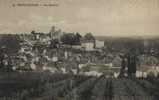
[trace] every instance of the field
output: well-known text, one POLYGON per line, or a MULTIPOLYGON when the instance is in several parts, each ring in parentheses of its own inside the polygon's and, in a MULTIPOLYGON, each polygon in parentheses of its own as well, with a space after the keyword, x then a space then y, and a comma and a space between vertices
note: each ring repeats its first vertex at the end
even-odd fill
POLYGON ((58 74, 53 74, 45 72, 29 72, 21 73, 14 72, 10 73, 0 73, 0 100, 159 100, 159 79, 121 79, 105 78, 104 76, 98 77, 84 76, 80 75, 58 74))

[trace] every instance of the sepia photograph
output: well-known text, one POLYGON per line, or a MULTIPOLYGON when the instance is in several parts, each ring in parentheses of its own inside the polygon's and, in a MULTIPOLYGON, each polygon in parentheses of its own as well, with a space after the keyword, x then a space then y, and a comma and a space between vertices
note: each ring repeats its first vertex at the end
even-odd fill
POLYGON ((0 100, 159 100, 159 0, 0 0, 0 100))

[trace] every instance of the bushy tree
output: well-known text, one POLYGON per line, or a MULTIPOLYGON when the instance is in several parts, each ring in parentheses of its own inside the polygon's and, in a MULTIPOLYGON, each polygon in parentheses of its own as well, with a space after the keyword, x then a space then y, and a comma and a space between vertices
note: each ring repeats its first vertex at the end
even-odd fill
POLYGON ((88 33, 83 37, 87 40, 93 40, 94 42, 95 38, 92 34, 93 33, 88 33))
POLYGON ((6 71, 11 71, 12 69, 12 55, 18 54, 16 53, 19 51, 20 47, 20 43, 21 41, 19 35, 1 35, 0 38, 0 64, 1 70, 6 71), (4 62, 4 61, 8 63, 7 64, 5 63, 4 62))
POLYGON ((73 34, 75 33, 67 33, 69 34, 64 34, 61 38, 61 40, 63 44, 72 45, 76 45, 80 44, 80 40, 81 36, 79 33, 73 34))
POLYGON ((20 43, 21 41, 19 36, 17 35, 1 35, 0 38, 0 48, 5 50, 3 51, 8 54, 12 54, 17 53, 20 48, 20 43))
POLYGON ((57 39, 53 39, 55 40, 51 40, 50 48, 58 48, 59 44, 59 40, 57 39))

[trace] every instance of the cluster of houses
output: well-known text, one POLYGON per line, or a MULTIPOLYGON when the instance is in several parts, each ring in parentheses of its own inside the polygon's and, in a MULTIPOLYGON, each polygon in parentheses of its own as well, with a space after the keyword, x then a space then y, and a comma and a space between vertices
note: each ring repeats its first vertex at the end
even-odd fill
MULTIPOLYGON (((102 74, 113 77, 117 77, 118 76, 120 72, 121 64, 122 59, 119 57, 120 53, 115 53, 108 52, 104 49, 106 46, 105 41, 98 40, 90 33, 89 33, 84 36, 80 36, 80 42, 81 43, 72 45, 66 44, 61 40, 61 37, 65 34, 74 34, 72 33, 67 33, 63 32, 59 29, 57 29, 53 26, 50 31, 49 33, 44 33, 32 31, 31 34, 21 34, 20 36, 23 41, 21 44, 21 48, 19 51, 16 62, 14 68, 16 70, 25 70, 46 71, 57 72, 66 73, 79 74, 94 75, 98 76, 102 74)), ((141 76, 147 77, 147 72, 153 71, 153 67, 150 67, 146 70, 142 70, 140 66, 137 71, 136 76, 140 77, 141 76)), ((159 71, 155 69, 156 73, 158 73, 159 71)), ((144 57, 140 57, 142 61, 142 59, 144 57)), ((143 64, 139 63, 142 65, 145 65, 145 63, 143 64)))
MULTIPOLYGON (((82 49, 82 48, 86 50, 87 51, 93 51, 98 49, 102 49, 104 46, 104 41, 96 40, 91 33, 89 33, 85 35, 91 35, 93 36, 89 38, 91 39, 87 39, 90 37, 86 38, 85 36, 80 39, 80 44, 72 45, 72 47, 76 49, 76 48, 78 49, 82 49)), ((52 40, 58 40, 61 44, 61 39, 62 35, 67 34, 74 34, 72 33, 67 33, 63 32, 59 29, 60 30, 56 30, 54 26, 53 26, 48 34, 40 33, 32 32, 33 37, 35 41, 43 42, 47 42, 47 44, 51 44, 49 42, 52 40)))
MULTIPOLYGON (((55 70, 60 69, 53 67, 49 67, 51 66, 55 66, 56 64, 61 67, 60 71, 64 73, 67 72, 66 69, 70 72, 70 69, 80 70, 87 65, 95 64, 104 65, 104 63, 106 67, 108 67, 112 66, 111 61, 113 59, 112 57, 113 55, 109 53, 110 54, 106 54, 103 49, 105 46, 105 45, 104 41, 98 40, 96 40, 94 36, 90 33, 89 33, 84 36, 80 38, 80 42, 79 44, 71 45, 63 43, 62 44, 61 38, 64 34, 68 34, 70 33, 65 33, 60 30, 61 29, 57 29, 54 27, 53 26, 48 34, 32 31, 31 34, 23 34, 21 35, 21 39, 24 40, 21 44, 21 48, 19 51, 20 56, 23 56, 20 58, 25 58, 24 62, 22 65, 24 66, 20 68, 23 68, 27 66, 24 63, 29 62, 31 66, 31 70, 32 69, 36 70, 41 68, 43 70, 50 70, 54 72, 55 70), (25 56, 29 54, 31 59, 28 61, 25 59, 29 58, 25 56), (36 62, 40 62, 44 64, 39 65, 34 63, 36 62), (58 40, 58 42, 54 41, 52 40, 58 40), (45 59, 46 61, 43 60, 45 59), (42 67, 39 66, 44 66, 42 67)), ((116 57, 113 62, 116 66, 118 62, 118 68, 116 69, 120 69, 120 62, 115 60, 121 59, 117 57, 116 57)), ((21 63, 22 63, 22 61, 18 61, 21 63)), ((78 73, 76 72, 71 72, 73 73, 78 73)), ((96 66, 97 68, 99 67, 97 66, 96 66)))

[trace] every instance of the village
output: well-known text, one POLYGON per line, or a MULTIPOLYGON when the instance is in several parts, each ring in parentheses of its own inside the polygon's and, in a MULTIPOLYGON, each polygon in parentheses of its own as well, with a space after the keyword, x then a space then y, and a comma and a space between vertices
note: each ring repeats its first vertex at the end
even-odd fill
MULTIPOLYGON (((21 39, 20 46, 20 48, 14 57, 13 55, 12 58, 12 70, 21 72, 26 71, 46 71, 54 73, 68 73, 75 74, 90 75, 97 76, 104 75, 108 77, 118 77, 120 73, 122 64, 122 60, 121 56, 125 54, 128 50, 128 49, 123 48, 125 49, 120 50, 120 52, 114 50, 118 50, 115 48, 104 40, 96 39, 94 35, 92 33, 88 33, 83 36, 82 36, 78 33, 68 33, 62 32, 62 30, 57 28, 53 26, 50 31, 49 33, 42 33, 34 31, 33 31, 29 34, 21 34, 17 36, 21 39)), ((149 73, 150 74, 156 77, 158 76, 159 70, 159 59, 156 57, 152 55, 153 54, 152 50, 148 50, 151 52, 151 55, 141 54, 138 55, 136 77, 147 77, 149 73)), ((9 62, 7 56, 9 56, 10 55, 5 55, 6 57, 3 58, 4 62, 9 62)), ((148 43, 144 42, 143 41, 144 50, 148 43)), ((120 47, 121 42, 120 44, 119 41, 116 45, 120 47)), ((135 48, 142 47, 142 45, 139 45, 139 46, 135 48)))

